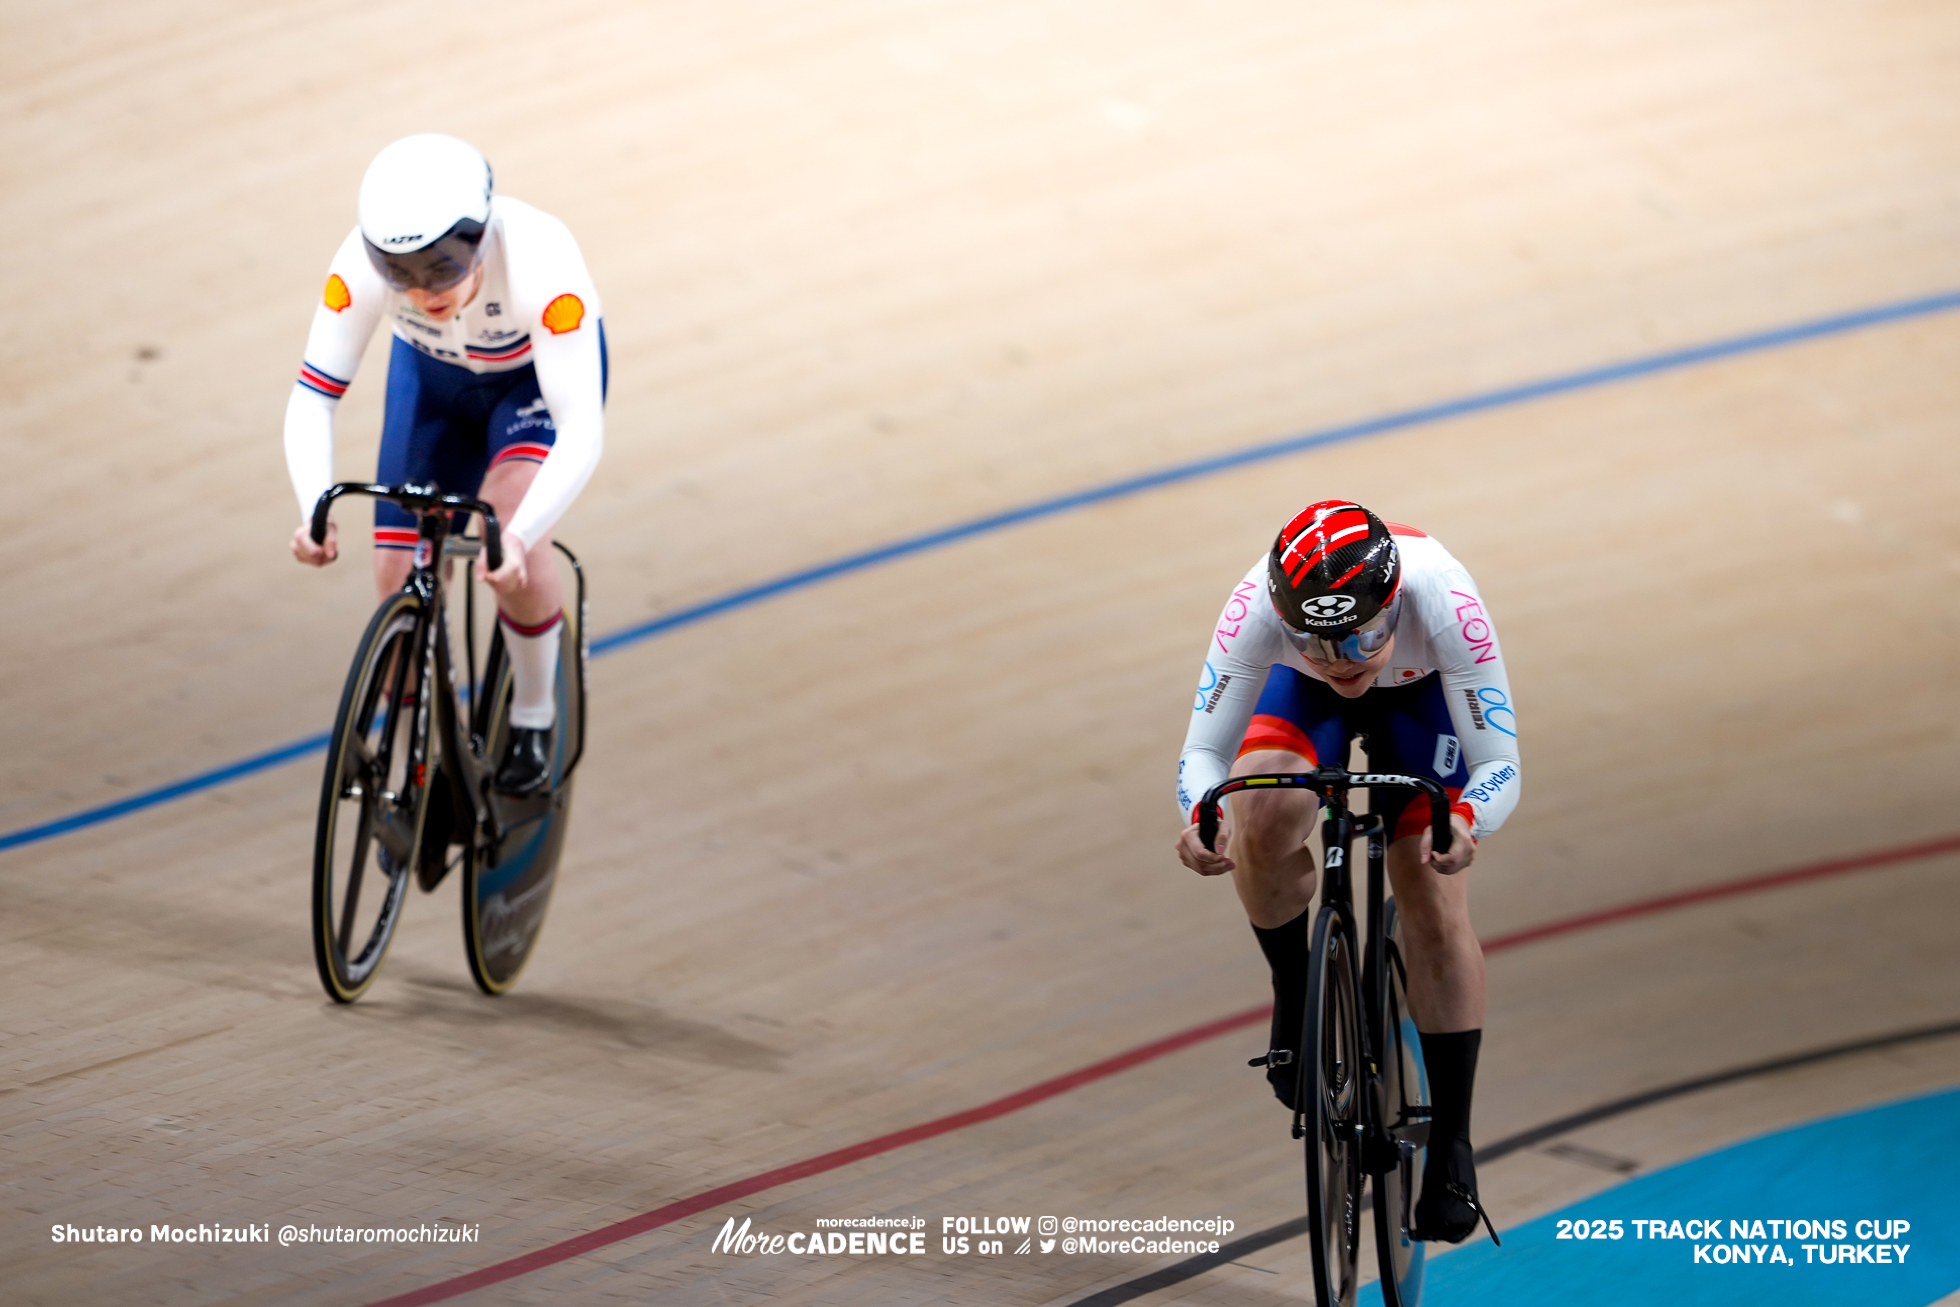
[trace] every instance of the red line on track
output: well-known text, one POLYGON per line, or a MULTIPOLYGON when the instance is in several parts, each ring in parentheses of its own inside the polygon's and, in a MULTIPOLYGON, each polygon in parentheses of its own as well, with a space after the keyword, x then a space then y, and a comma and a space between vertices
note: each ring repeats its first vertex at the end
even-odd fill
MULTIPOLYGON (((1000 1117, 1267 1018, 1272 1008, 1267 1004, 1195 1026, 982 1105, 742 1179, 485 1268, 373 1303, 367 1307, 421 1307, 506 1281, 672 1223, 727 1202, 1000 1117)), ((1487 954, 1548 938, 1691 905, 1960 851, 1960 836, 1949 837, 1725 882, 1601 910, 1494 937, 1482 944, 1487 954)))
POLYGON ((1960 836, 1951 836, 1906 846, 1810 864, 1801 867, 1724 882, 1610 908, 1504 934, 1482 942, 1486 955, 1535 941, 1686 906, 1793 884, 1952 853, 1960 851, 1960 836))
POLYGON ((1270 1005, 1239 1012, 1183 1031, 962 1112, 949 1115, 718 1187, 625 1220, 480 1270, 376 1303, 369 1307, 417 1307, 514 1278, 755 1193, 1005 1115, 1225 1033, 1267 1019, 1270 1005))

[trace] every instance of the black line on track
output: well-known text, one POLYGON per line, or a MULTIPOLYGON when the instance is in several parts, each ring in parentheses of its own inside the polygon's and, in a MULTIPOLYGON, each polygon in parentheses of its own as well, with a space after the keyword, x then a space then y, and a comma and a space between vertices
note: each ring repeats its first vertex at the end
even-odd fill
POLYGON ((1309 1217, 1302 1216, 1219 1246, 1218 1252, 1202 1254, 1160 1269, 1138 1278, 1111 1286, 1073 1303, 1069 1307, 1111 1307, 1194 1277, 1216 1267, 1309 1232, 1309 1217))
POLYGON ((176 1040, 154 1047, 137 1051, 0 1089, 0 1096, 5 1096, 62 1080, 82 1076, 96 1071, 183 1046, 231 1030, 230 1025, 176 1040))
MULTIPOLYGON (((1759 1062, 1670 1084, 1618 1099, 1516 1133, 1476 1151, 1476 1162, 1483 1165, 1582 1127, 1657 1103, 1726 1084, 1837 1058, 1960 1034, 1960 1019, 1871 1037, 1759 1062)), ((1113 1285, 1074 1301, 1068 1307, 1114 1307, 1197 1276, 1219 1266, 1309 1232, 1309 1218, 1302 1216, 1248 1235, 1220 1247, 1218 1251, 1188 1258, 1134 1279, 1113 1285)))
POLYGON ((1483 1164, 1592 1123, 1712 1087, 1827 1060, 1904 1044, 1960 1034, 1960 1021, 1952 1021, 1859 1040, 1751 1064, 1649 1090, 1575 1113, 1501 1139, 1476 1151, 1476 1162, 1483 1164))

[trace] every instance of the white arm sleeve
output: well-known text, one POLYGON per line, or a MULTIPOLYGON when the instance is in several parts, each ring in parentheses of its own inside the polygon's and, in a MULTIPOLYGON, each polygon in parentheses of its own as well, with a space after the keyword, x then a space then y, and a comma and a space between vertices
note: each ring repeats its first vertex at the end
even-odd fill
POLYGON ((510 522, 504 525, 530 547, 552 529, 590 479, 603 452, 603 372, 600 338, 601 304, 575 240, 562 222, 527 205, 500 199, 508 251, 511 295, 530 332, 537 379, 555 430, 554 445, 510 522))
POLYGON ((333 421, 336 402, 301 382, 295 384, 289 399, 284 421, 284 444, 290 480, 299 503, 302 521, 309 520, 319 497, 333 482, 333 421))
POLYGON ((1265 565, 1264 560, 1234 589, 1208 642, 1178 770, 1177 799, 1187 822, 1193 819, 1193 808, 1209 789, 1227 779, 1269 671, 1281 652, 1277 621, 1264 590, 1265 565))
POLYGON ((386 306, 387 291, 368 260, 357 228, 343 243, 332 261, 321 303, 316 307, 300 374, 288 402, 284 424, 284 445, 291 482, 304 520, 309 519, 319 496, 333 483, 333 418, 339 397, 352 382, 368 342, 386 306))
POLYGON ((1515 716, 1502 654, 1494 627, 1473 580, 1458 566, 1445 573, 1423 604, 1432 648, 1437 652, 1446 699, 1469 774, 1457 807, 1469 809, 1473 836, 1480 839, 1498 830, 1516 806, 1522 789, 1515 716))

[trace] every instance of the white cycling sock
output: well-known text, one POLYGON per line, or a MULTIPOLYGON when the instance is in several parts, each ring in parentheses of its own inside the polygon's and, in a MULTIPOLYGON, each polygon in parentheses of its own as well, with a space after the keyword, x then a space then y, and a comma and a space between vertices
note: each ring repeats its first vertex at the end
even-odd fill
POLYGON ((511 662, 514 680, 510 719, 512 726, 534 729, 549 729, 555 722, 555 675, 563 626, 563 611, 536 627, 522 627, 505 614, 500 614, 506 646, 511 662))

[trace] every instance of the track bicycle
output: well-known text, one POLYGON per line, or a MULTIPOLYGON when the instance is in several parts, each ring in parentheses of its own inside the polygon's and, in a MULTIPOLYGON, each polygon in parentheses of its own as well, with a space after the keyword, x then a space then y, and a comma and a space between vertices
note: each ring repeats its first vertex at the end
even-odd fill
POLYGON ((533 949, 548 906, 569 817, 573 775, 582 756, 585 734, 586 603, 583 570, 570 550, 554 540, 576 577, 576 603, 560 642, 552 773, 536 794, 514 797, 495 792, 492 777, 508 739, 512 676, 500 624, 494 628, 478 666, 475 587, 464 577, 463 666, 453 661, 445 578, 455 559, 467 566, 480 552, 493 572, 503 563, 500 526, 489 504, 430 486, 346 482, 324 491, 312 512, 311 538, 324 544, 332 502, 350 494, 390 500, 418 518, 412 570, 401 589, 382 602, 366 628, 350 668, 329 740, 314 849, 312 919, 314 953, 321 982, 334 1001, 350 1004, 372 984, 398 924, 412 873, 425 892, 460 867, 465 948, 473 980, 488 995, 510 990, 533 949), (482 519, 481 536, 460 534, 470 513, 482 519))
POLYGON ((1346 805, 1349 789, 1415 788, 1428 797, 1433 849, 1446 853, 1452 844, 1448 799, 1440 784, 1424 778, 1322 767, 1312 772, 1235 777, 1209 790, 1198 806, 1199 836, 1212 849, 1220 824, 1220 799, 1237 791, 1272 787, 1308 789, 1324 803, 1321 903, 1313 925, 1303 1023, 1296 1049, 1272 1049, 1251 1066, 1286 1065, 1299 1059, 1292 1136, 1304 1140, 1314 1288, 1322 1307, 1350 1307, 1357 1298, 1364 1176, 1373 1180, 1374 1225, 1384 1307, 1418 1307, 1424 1272, 1424 1246, 1411 1237, 1430 1128, 1430 1094, 1420 1040, 1407 1000, 1407 971, 1396 903, 1384 895, 1387 834, 1380 814, 1353 814, 1346 805), (1351 874, 1352 840, 1358 835, 1367 838, 1366 934, 1357 920, 1351 874))

